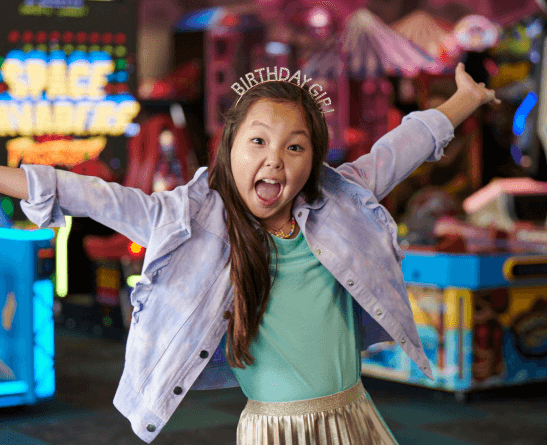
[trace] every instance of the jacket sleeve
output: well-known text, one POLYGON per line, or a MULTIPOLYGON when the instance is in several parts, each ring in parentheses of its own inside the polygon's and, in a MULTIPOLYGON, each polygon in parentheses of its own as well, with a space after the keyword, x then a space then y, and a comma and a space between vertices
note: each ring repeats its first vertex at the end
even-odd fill
POLYGON ((434 109, 414 112, 404 117, 401 124, 378 140, 373 146, 370 153, 364 155, 350 163, 344 163, 335 169, 345 178, 372 191, 379 201, 385 197, 396 185, 406 178, 425 161, 438 161, 442 156, 444 149, 454 137, 454 127, 448 118, 441 112, 434 109))
POLYGON ((146 194, 140 189, 127 187, 95 177, 81 175, 42 165, 20 165, 26 174, 29 194, 29 200, 21 200, 21 207, 26 216, 35 224, 41 228, 48 227, 65 227, 65 215, 77 217, 88 217, 120 233, 141 246, 148 247, 152 229, 182 218, 182 223, 189 223, 188 206, 188 188, 199 176, 205 168, 198 170, 193 180, 185 186, 180 186, 169 192, 146 194))

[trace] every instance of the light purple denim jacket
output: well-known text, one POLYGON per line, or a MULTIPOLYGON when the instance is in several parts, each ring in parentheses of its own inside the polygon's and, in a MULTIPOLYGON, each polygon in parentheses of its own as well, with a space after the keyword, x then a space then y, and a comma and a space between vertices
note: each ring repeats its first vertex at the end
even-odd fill
MULTIPOLYGON (((239 386, 225 358, 224 349, 228 320, 223 316, 233 308, 233 290, 226 265, 230 247, 224 219, 224 204, 218 193, 209 189, 207 168, 200 168, 190 182, 171 191, 147 195, 140 190, 40 165, 22 165, 28 182, 30 199, 21 201, 21 207, 28 218, 40 228, 65 226, 64 215, 91 218, 117 231, 147 249, 141 278, 130 295, 134 310, 126 347, 125 366, 113 403, 130 422, 136 435, 148 444, 157 436, 190 389, 212 389, 239 386)), ((293 213, 311 249, 319 260, 351 294, 360 319, 361 351, 381 341, 395 341, 429 378, 433 379, 431 369, 418 335, 401 270, 404 254, 397 243, 397 227, 389 213, 378 202, 423 162, 439 160, 443 149, 454 136, 454 127, 443 113, 435 109, 408 114, 401 125, 376 142, 370 153, 353 162, 333 168, 324 163, 320 185, 323 197, 308 205, 300 195, 295 201, 293 213)))

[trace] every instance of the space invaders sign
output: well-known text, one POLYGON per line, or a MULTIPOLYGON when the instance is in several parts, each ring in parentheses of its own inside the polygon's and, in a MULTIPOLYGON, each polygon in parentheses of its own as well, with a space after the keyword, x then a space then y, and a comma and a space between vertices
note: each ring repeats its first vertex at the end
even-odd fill
POLYGON ((135 25, 134 4, 130 2, 67 0, 25 0, 19 4, 10 2, 11 6, 4 6, 0 26, 0 139, 5 139, 6 152, 4 165, 17 166, 21 163, 56 165, 69 168, 87 160, 101 156, 114 170, 122 168, 125 161, 125 137, 134 131, 132 123, 141 108, 134 96, 135 86, 135 25), (103 153, 108 144, 108 154, 103 153))

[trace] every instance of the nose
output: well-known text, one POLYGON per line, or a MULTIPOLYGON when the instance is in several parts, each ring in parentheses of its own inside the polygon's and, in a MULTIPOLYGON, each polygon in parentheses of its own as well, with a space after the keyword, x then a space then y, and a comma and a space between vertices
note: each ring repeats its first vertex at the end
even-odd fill
POLYGON ((267 152, 267 156, 265 161, 265 165, 271 168, 280 168, 283 166, 283 162, 282 158, 281 149, 274 147, 270 147, 270 148, 267 152))

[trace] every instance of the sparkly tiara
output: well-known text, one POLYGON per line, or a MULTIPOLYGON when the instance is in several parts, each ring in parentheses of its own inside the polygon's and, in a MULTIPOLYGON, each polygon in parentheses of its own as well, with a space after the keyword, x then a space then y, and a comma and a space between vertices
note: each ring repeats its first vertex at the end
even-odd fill
POLYGON ((274 81, 285 81, 296 85, 308 92, 317 104, 323 114, 334 112, 333 108, 325 108, 331 105, 331 101, 330 97, 324 97, 328 93, 323 91, 322 85, 316 83, 305 89, 304 84, 311 83, 312 79, 303 74, 298 70, 291 76, 290 69, 283 67, 278 68, 276 65, 271 71, 269 67, 265 68, 260 68, 248 73, 244 76, 246 81, 241 77, 239 78, 240 82, 235 82, 231 87, 239 96, 236 106, 243 95, 253 87, 262 83, 274 81), (254 76, 258 72, 259 80, 254 76), (262 75, 264 70, 266 70, 266 74, 262 75), (301 75, 303 78, 301 82, 301 75))

